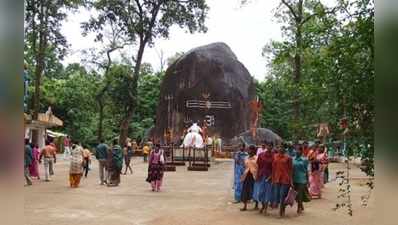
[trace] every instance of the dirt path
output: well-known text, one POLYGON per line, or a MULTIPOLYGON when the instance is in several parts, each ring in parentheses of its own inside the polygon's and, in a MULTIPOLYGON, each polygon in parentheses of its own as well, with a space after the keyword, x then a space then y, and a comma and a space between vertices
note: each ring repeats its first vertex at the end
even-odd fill
MULTIPOLYGON (((325 189, 323 199, 313 201, 305 205, 305 214, 297 216, 294 208, 287 208, 287 218, 283 219, 278 218, 276 210, 270 212, 269 216, 260 215, 255 211, 239 212, 241 205, 231 204, 232 198, 232 162, 226 162, 214 163, 208 172, 195 172, 187 171, 185 167, 177 167, 177 172, 166 172, 162 193, 151 193, 149 184, 145 182, 147 167, 140 158, 134 158, 133 163, 134 174, 122 176, 122 181, 119 187, 110 188, 98 185, 98 168, 95 159, 88 178, 83 180, 80 188, 71 190, 68 186, 68 162, 61 160, 56 164, 54 177, 52 182, 34 181, 34 186, 24 187, 25 199, 25 225, 68 225, 73 224, 96 225, 217 225, 265 225, 281 224, 302 225, 368 225, 375 224, 373 216, 374 198, 370 199, 370 205, 366 208, 360 207, 360 196, 368 190, 356 180, 353 186, 353 194, 354 216, 350 217, 342 210, 337 212, 332 210, 337 201, 337 187, 335 182, 329 183, 325 189)), ((330 168, 332 176, 337 168, 341 168, 342 164, 331 164, 330 168)), ((352 172, 357 176, 361 176, 359 169, 354 168, 352 172)))

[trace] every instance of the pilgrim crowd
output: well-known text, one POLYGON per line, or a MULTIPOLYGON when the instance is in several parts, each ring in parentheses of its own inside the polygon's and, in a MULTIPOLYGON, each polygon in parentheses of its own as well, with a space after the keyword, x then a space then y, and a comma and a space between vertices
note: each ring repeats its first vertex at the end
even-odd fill
POLYGON ((324 145, 317 143, 311 146, 305 141, 303 144, 288 145, 288 144, 274 146, 272 143, 264 143, 259 149, 252 145, 247 147, 243 144, 238 152, 235 153, 234 160, 234 193, 235 203, 243 203, 243 207, 240 211, 246 211, 249 202, 254 203, 254 210, 267 214, 270 209, 279 209, 279 216, 284 217, 287 204, 291 206, 297 201, 297 213, 300 214, 304 211, 304 203, 311 201, 311 199, 322 197, 322 189, 328 181, 328 158, 324 145), (258 207, 261 203, 261 208, 258 207))
MULTIPOLYGON (((120 175, 127 175, 128 170, 133 175, 132 163, 131 165, 134 150, 138 148, 137 143, 128 138, 122 148, 118 143, 118 139, 114 139, 110 147, 102 139, 95 149, 95 157, 98 161, 99 173, 99 184, 111 187, 118 186, 121 180, 120 175), (123 173, 123 163, 125 168, 123 173)), ((54 165, 57 161, 57 149, 52 139, 46 139, 44 147, 40 150, 37 145, 30 143, 29 139, 25 139, 24 166, 24 173, 26 181, 26 185, 32 185, 32 178, 40 179, 39 170, 41 163, 43 166, 45 177, 44 181, 49 182, 54 174, 54 165)), ((64 160, 70 161, 69 168, 69 184, 71 188, 75 188, 79 187, 82 177, 87 178, 90 167, 92 155, 91 151, 85 146, 78 142, 72 142, 68 137, 64 137, 64 160)), ((159 144, 153 146, 152 142, 148 142, 143 145, 143 156, 144 162, 148 162, 148 175, 146 181, 150 183, 152 191, 159 192, 162 184, 164 168, 164 153, 159 144)))
MULTIPOLYGON (((325 146, 319 143, 309 146, 307 142, 301 144, 289 145, 285 144, 275 146, 271 143, 264 142, 261 147, 241 145, 239 150, 234 153, 234 193, 235 203, 243 203, 242 211, 246 211, 249 203, 254 204, 254 209, 266 214, 271 210, 278 209, 281 217, 285 215, 286 206, 297 202, 297 213, 301 214, 304 210, 304 204, 312 199, 322 197, 322 189, 328 180, 328 156, 325 150, 325 146)), ((138 147, 136 142, 127 139, 124 146, 120 146, 116 138, 109 147, 102 139, 95 150, 95 157, 98 161, 99 173, 99 185, 118 186, 121 180, 119 175, 126 175, 128 171, 132 174, 133 170, 131 165, 133 153, 138 147), (125 168, 123 173, 123 164, 125 168)), ((28 139, 25 139, 25 176, 27 185, 32 185, 32 178, 40 179, 39 167, 43 163, 44 175, 44 181, 49 182, 54 174, 54 165, 57 161, 57 149, 52 140, 46 140, 46 144, 41 150, 36 146, 31 144, 28 139)), ((65 150, 64 159, 70 161, 69 172, 69 183, 71 188, 78 188, 83 176, 87 178, 91 162, 91 153, 86 146, 82 146, 79 142, 72 142, 68 137, 64 139, 65 150)), ((148 163, 148 174, 146 180, 150 185, 153 192, 159 192, 162 185, 165 167, 164 152, 159 145, 148 142, 143 145, 144 161, 148 163)))

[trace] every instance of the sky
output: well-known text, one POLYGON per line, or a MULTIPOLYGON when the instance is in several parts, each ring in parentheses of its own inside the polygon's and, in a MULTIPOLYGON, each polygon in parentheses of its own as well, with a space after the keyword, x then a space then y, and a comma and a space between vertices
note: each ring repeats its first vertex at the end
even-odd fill
MULTIPOLYGON (((251 0, 249 5, 241 6, 240 4, 241 0, 206 0, 210 9, 205 23, 208 28, 206 33, 197 33, 191 34, 180 28, 176 27, 172 27, 168 40, 160 39, 156 40, 154 48, 146 48, 144 53, 143 62, 150 62, 156 72, 160 69, 160 62, 159 55, 162 51, 165 59, 172 56, 177 52, 186 52, 193 48, 215 42, 224 42, 229 46, 238 58, 245 66, 253 77, 261 81, 265 79, 267 74, 267 61, 262 55, 262 48, 272 40, 282 40, 280 25, 274 17, 275 10, 279 4, 281 0, 251 0)), ((64 23, 62 29, 70 45, 70 52, 63 62, 65 64, 76 62, 81 62, 81 51, 90 48, 94 48, 100 45, 94 42, 94 35, 83 37, 81 33, 80 23, 89 20, 90 12, 83 10, 77 13, 70 14, 64 23)))

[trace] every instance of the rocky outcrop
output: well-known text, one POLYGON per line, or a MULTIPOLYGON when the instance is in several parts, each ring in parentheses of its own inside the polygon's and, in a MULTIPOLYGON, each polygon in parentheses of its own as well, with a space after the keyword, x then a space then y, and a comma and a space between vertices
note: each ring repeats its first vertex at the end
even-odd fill
POLYGON ((265 142, 272 143, 275 145, 281 144, 283 140, 282 139, 279 135, 275 133, 271 130, 266 128, 257 128, 256 134, 256 138, 253 138, 250 130, 244 132, 238 135, 234 138, 233 139, 231 143, 232 145, 237 146, 241 144, 241 143, 245 143, 247 146, 250 145, 257 145, 261 144, 265 142))
POLYGON ((156 122, 153 136, 158 139, 163 139, 165 133, 168 127, 172 130, 174 141, 177 141, 183 133, 184 128, 188 127, 194 122, 200 121, 201 126, 204 120, 208 125, 208 134, 211 136, 216 135, 220 136, 224 139, 230 139, 249 128, 249 111, 248 102, 255 98, 255 85, 251 76, 245 67, 237 58, 230 48, 225 43, 215 43, 199 47, 191 50, 180 57, 167 69, 166 74, 161 85, 160 96, 157 111, 156 122))

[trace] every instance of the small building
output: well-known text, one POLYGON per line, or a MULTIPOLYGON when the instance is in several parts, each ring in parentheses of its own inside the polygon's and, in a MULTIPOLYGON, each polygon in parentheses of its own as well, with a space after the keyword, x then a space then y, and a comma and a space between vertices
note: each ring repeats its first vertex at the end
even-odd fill
POLYGON ((45 141, 47 137, 47 136, 51 136, 48 132, 47 128, 58 127, 63 126, 63 121, 54 115, 52 114, 51 109, 50 107, 49 110, 45 113, 40 113, 38 114, 38 118, 37 120, 33 120, 30 115, 26 114, 27 113, 24 114, 25 128, 25 138, 30 138, 28 139, 32 140, 32 136, 33 130, 37 130, 38 132, 38 147, 41 148, 45 146, 45 141))

